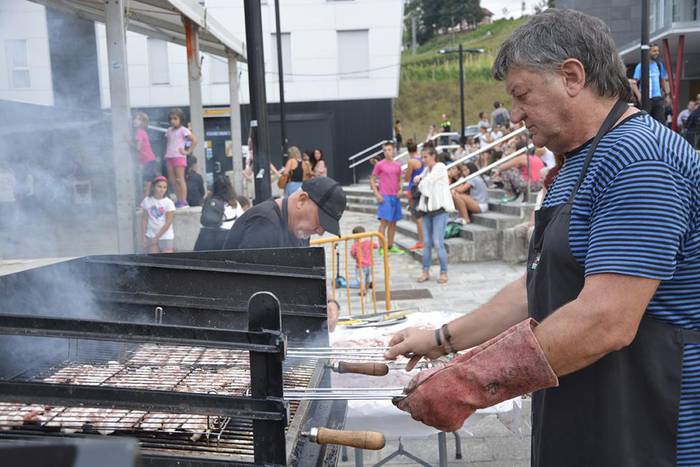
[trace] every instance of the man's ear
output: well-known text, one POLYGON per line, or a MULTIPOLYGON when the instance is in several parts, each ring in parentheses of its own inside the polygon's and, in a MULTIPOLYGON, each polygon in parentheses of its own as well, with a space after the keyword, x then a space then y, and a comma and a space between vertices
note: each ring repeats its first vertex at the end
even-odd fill
POLYGON ((298 193, 297 202, 297 208, 302 208, 310 198, 309 199, 309 195, 305 192, 301 191, 298 193))
POLYGON ((567 94, 572 97, 576 96, 584 89, 586 82, 586 73, 583 64, 577 59, 570 58, 564 61, 560 67, 560 71, 567 94))

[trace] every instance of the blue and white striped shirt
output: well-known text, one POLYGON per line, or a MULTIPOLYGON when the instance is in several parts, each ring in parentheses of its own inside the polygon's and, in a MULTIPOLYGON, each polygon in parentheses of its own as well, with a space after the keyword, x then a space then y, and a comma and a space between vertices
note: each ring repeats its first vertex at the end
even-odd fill
MULTIPOLYGON (((569 231, 569 240, 573 256, 585 269, 585 276, 603 273, 614 273, 656 279, 662 281, 647 309, 648 315, 662 321, 690 329, 700 330, 700 158, 684 139, 645 114, 638 114, 629 118, 603 137, 590 163, 587 174, 573 202, 569 231)), ((686 345, 684 349, 677 447, 677 465, 700 465, 700 345, 686 345)), ((543 207, 566 203, 579 175, 590 141, 570 154, 546 196, 543 207)))

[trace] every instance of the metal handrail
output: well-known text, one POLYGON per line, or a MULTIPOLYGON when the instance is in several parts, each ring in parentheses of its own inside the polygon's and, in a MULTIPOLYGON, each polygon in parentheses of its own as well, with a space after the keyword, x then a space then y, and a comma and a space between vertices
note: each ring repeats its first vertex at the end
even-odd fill
POLYGON ((491 164, 488 165, 465 177, 462 177, 455 182, 450 185, 449 188, 452 189, 460 185, 469 181, 474 178, 483 174, 509 161, 522 154, 527 152, 530 148, 534 148, 534 145, 531 144, 518 150, 507 156, 505 156, 491 164))
MULTIPOLYGON (((437 134, 426 140, 427 141, 433 141, 440 137, 445 136, 461 136, 456 132, 446 132, 437 134)), ((398 160, 408 155, 408 151, 406 150, 397 155, 393 160, 398 160)), ((425 143, 426 142, 422 142, 417 145, 418 152, 422 149, 425 143)), ((435 149, 441 148, 450 147, 455 145, 445 145, 439 146, 435 149)), ((401 168, 405 168, 405 166, 401 168)))
POLYGON ((390 141, 391 140, 383 140, 373 145, 364 149, 353 155, 348 158, 348 161, 350 161, 373 149, 386 143, 390 141))
MULTIPOLYGON (((377 231, 365 232, 338 237, 327 237, 311 240, 309 245, 314 246, 326 245, 330 243, 334 252, 336 243, 343 242, 345 247, 345 276, 348 280, 346 282, 347 296, 348 314, 352 316, 351 309, 349 278, 350 272, 349 268, 348 249, 348 241, 352 241, 367 238, 375 237, 379 240, 382 247, 382 254, 384 274, 384 281, 385 307, 386 311, 391 311, 391 298, 390 273, 387 241, 383 234, 377 231)), ((336 290, 335 277, 331 281, 331 290, 332 298, 336 299, 336 290)), ((376 290, 373 286, 371 296, 374 310, 376 313, 376 290)), ((336 267, 335 260, 335 254, 331 253, 331 263, 332 274, 335 274, 336 267)), ((371 279, 374 283, 374 262, 370 262, 371 274, 371 279)), ((363 283, 364 274, 360 273, 359 276, 360 287, 368 285, 363 283)), ((361 302, 361 314, 365 315, 364 296, 361 302)), ((361 249, 358 247, 358 263, 362 263, 361 249)))
POLYGON ((482 153, 487 151, 504 142, 527 131, 527 127, 523 127, 509 133, 478 150, 472 153, 468 154, 464 156, 459 159, 452 162, 446 166, 448 169, 459 164, 468 159, 470 159, 482 153))
POLYGON ((353 168, 372 158, 377 156, 383 152, 383 148, 369 155, 364 158, 349 165, 349 168, 353 168))

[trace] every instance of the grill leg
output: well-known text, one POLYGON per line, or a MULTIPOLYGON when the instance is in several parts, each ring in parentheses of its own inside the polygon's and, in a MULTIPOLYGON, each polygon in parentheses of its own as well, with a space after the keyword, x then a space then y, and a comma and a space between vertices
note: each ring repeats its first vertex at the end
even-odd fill
POLYGON ((447 445, 446 436, 445 432, 440 432, 438 435, 439 462, 439 467, 447 467, 447 445))
MULTIPOLYGON (((277 354, 256 352, 250 351, 251 392, 253 397, 258 398, 275 397, 283 399, 282 354, 277 354)), ((286 417, 283 421, 275 421, 253 420, 254 449, 255 464, 262 464, 286 465, 286 454, 285 431, 287 423, 286 417)), ((249 331, 281 331, 280 301, 270 292, 258 292, 251 297, 248 303, 249 323, 249 331)))
POLYGON ((354 448, 355 467, 363 467, 363 450, 358 448, 354 448))

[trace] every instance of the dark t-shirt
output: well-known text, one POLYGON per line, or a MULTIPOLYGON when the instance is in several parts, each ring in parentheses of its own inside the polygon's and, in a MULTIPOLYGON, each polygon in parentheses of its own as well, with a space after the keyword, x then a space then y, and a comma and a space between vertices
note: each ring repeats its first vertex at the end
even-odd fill
POLYGON ((299 247, 308 246, 308 240, 297 239, 287 228, 286 221, 282 221, 282 213, 276 202, 272 200, 268 200, 251 208, 235 221, 224 244, 224 249, 244 249, 267 248, 299 247))
POLYGON ((201 206, 202 204, 205 193, 203 180, 202 176, 198 173, 194 171, 189 171, 186 178, 187 190, 188 188, 187 197, 187 201, 190 206, 201 206))

